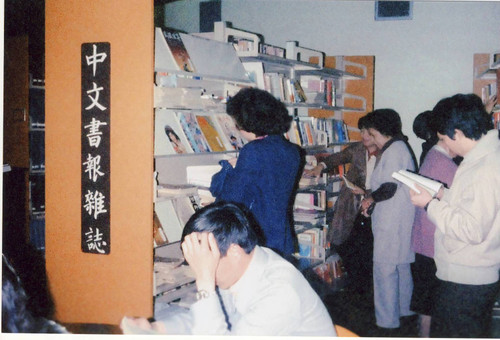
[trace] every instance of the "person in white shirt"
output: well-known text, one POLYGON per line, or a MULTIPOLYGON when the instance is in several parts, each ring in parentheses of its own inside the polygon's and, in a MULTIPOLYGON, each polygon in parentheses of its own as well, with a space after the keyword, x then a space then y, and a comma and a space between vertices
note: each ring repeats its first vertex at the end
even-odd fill
POLYGON ((454 177, 451 187, 443 190, 434 198, 424 190, 419 194, 411 190, 411 199, 413 204, 425 209, 429 218, 436 226, 434 237, 434 255, 437 271, 438 285, 434 302, 430 336, 448 338, 457 337, 489 337, 489 328, 494 302, 499 290, 500 245, 500 143, 498 131, 492 130, 493 124, 479 97, 473 94, 459 94, 440 100, 433 110, 433 114, 439 118, 438 137, 454 153, 463 157, 454 177))
POLYGON ((256 225, 243 207, 222 201, 210 205, 196 212, 187 223, 184 229, 182 239, 182 249, 185 258, 195 274, 198 301, 193 304, 188 312, 149 324, 145 319, 136 321, 143 327, 150 327, 161 333, 171 334, 216 335, 240 335, 251 336, 255 335, 306 336, 336 336, 334 325, 322 301, 304 277, 295 267, 272 250, 257 245, 258 237, 255 231, 256 225))

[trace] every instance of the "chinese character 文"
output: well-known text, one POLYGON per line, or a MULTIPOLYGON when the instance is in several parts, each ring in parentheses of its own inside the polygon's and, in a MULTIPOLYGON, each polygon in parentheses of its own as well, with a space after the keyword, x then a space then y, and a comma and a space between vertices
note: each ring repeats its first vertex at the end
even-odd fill
POLYGON ((94 43, 93 46, 93 54, 90 56, 85 56, 87 61, 87 65, 92 65, 93 67, 93 76, 95 76, 97 63, 101 63, 102 62, 106 59, 107 55, 106 53, 97 53, 97 47, 94 43))
POLYGON ((100 253, 105 253, 105 250, 102 249, 102 246, 106 246, 106 242, 102 239, 103 234, 99 232, 99 228, 96 228, 95 233, 94 234, 93 230, 91 226, 89 229, 90 230, 85 233, 86 239, 86 243, 89 250, 95 250, 100 253))
POLYGON ((85 110, 89 110, 95 107, 99 108, 101 111, 105 111, 106 107, 98 103, 100 91, 102 91, 104 87, 97 87, 97 83, 93 82, 93 88, 89 90, 85 91, 92 102, 90 105, 85 108, 85 110), (95 97, 92 97, 91 93, 95 93, 95 97))
POLYGON ((89 190, 87 190, 87 194, 85 196, 85 202, 84 207, 88 214, 94 217, 96 220, 99 214, 107 212, 107 211, 104 207, 105 197, 103 194, 98 191, 92 192, 89 190))
POLYGON ((83 163, 86 167, 84 172, 88 173, 89 177, 91 181, 96 182, 99 176, 104 176, 104 173, 100 171, 100 164, 101 156, 97 155, 96 157, 92 157, 92 155, 88 154, 87 159, 87 161, 83 163))
POLYGON ((106 124, 108 123, 97 120, 93 117, 91 122, 90 123, 90 124, 84 126, 84 128, 89 130, 89 133, 85 136, 87 137, 89 141, 89 145, 98 148, 101 140, 102 131, 101 133, 99 130, 100 126, 108 125, 106 124))

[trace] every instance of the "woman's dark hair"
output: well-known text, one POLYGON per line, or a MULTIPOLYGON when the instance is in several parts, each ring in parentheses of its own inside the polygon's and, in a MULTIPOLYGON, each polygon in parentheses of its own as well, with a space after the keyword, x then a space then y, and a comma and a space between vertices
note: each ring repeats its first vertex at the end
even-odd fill
POLYGON ((189 219, 184 228, 181 239, 181 244, 185 237, 194 232, 209 232, 213 233, 219 248, 221 256, 225 256, 231 244, 238 244, 246 253, 250 253, 258 243, 259 239, 260 231, 259 227, 246 208, 237 204, 220 201, 209 205, 199 210, 189 219))
POLYGON ((474 94, 457 94, 453 96, 445 98, 439 101, 433 109, 433 113, 437 118, 436 131, 453 139, 455 135, 455 129, 461 130, 467 138, 477 140, 488 131, 493 128, 491 118, 484 108, 481 98, 474 94))
POLYGON ((233 97, 229 99, 226 108, 227 113, 233 118, 240 129, 253 133, 257 136, 261 136, 277 134, 284 134, 289 130, 292 119, 285 105, 268 92, 255 88, 243 88, 233 97))
POLYGON ((413 122, 413 131, 418 138, 428 141, 434 138, 437 138, 435 128, 432 123, 433 114, 431 110, 427 110, 417 115, 413 122))
POLYGON ((370 117, 367 115, 364 116, 359 118, 358 123, 358 127, 361 131, 361 129, 365 129, 369 127, 369 121, 370 117))
POLYGON ((65 328, 51 320, 34 315, 28 307, 28 297, 21 281, 17 273, 5 256, 2 254, 2 333, 68 333, 65 328))
POLYGON ((397 136, 402 135, 402 126, 401 119, 399 115, 395 110, 391 109, 379 109, 371 112, 366 115, 365 128, 372 128, 376 130, 382 134, 389 137, 393 137, 397 136))
POLYGON ((177 140, 180 140, 179 136, 177 135, 171 126, 167 125, 166 125, 164 129, 166 134, 169 139, 170 140, 172 141, 169 134, 171 133, 175 136, 177 140))

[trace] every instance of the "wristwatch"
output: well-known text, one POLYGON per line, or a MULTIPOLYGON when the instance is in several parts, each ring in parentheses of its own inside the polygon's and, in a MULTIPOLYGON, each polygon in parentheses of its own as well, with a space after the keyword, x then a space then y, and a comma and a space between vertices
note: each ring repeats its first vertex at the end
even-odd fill
POLYGON ((196 298, 199 302, 199 300, 208 298, 215 293, 215 291, 210 293, 205 290, 198 290, 196 293, 196 298))

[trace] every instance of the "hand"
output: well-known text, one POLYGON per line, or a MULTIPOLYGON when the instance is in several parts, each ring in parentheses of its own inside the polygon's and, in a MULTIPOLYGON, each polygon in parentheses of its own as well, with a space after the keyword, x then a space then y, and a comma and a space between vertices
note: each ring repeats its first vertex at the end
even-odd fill
POLYGON ((436 195, 436 198, 440 200, 440 198, 441 200, 444 194, 444 187, 441 187, 436 195))
POLYGON ((364 199, 361 202, 361 210, 362 214, 366 217, 369 217, 370 215, 369 213, 368 215, 368 210, 374 203, 374 202, 373 198, 369 197, 364 199))
POLYGON ((153 333, 168 334, 164 323, 159 321, 151 323, 145 318, 124 317, 120 324, 121 331, 125 334, 130 334, 149 333, 153 333))
POLYGON ((211 292, 215 291, 216 272, 220 258, 220 252, 214 236, 212 233, 201 233, 195 232, 186 236, 181 246, 186 260, 195 274, 196 283, 198 290, 206 290, 207 292, 211 292))
POLYGON ((228 159, 228 161, 234 169, 234 166, 235 168, 237 162, 237 158, 235 156, 234 158, 228 159))
POLYGON ((432 199, 432 197, 430 193, 417 184, 416 183, 416 188, 420 191, 420 195, 415 191, 411 189, 410 190, 410 196, 412 204, 419 207, 424 208, 432 199))
POLYGON ((362 211, 366 211, 374 202, 373 198, 369 197, 364 199, 361 202, 361 209, 362 211))
POLYGON ((492 112, 493 108, 497 102, 497 95, 494 95, 486 100, 485 105, 485 109, 488 114, 492 112))
POLYGON ((319 177, 324 169, 323 165, 321 164, 318 165, 312 169, 308 170, 304 170, 304 174, 313 177, 319 177))

